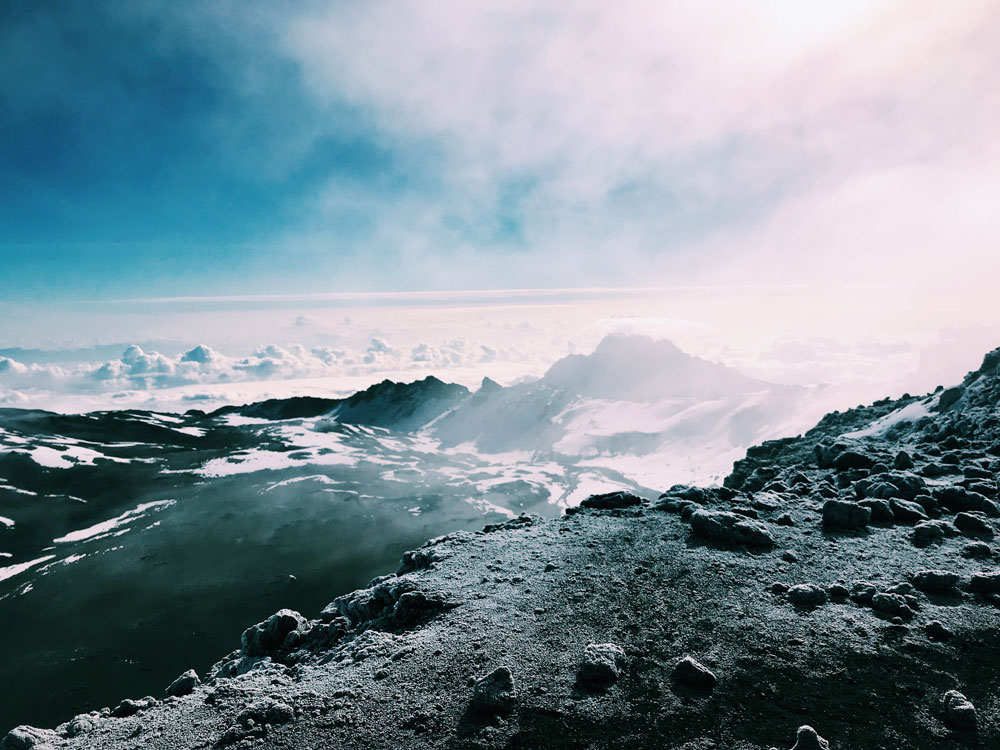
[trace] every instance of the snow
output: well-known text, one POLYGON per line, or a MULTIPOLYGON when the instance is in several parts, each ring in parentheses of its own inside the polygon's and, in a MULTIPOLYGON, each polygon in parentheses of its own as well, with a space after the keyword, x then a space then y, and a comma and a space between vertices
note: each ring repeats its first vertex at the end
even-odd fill
POLYGON ((203 437, 207 432, 205 428, 189 427, 174 427, 173 431, 183 434, 195 437, 203 437))
POLYGON ((342 484, 342 482, 333 479, 325 475, 319 474, 307 476, 296 477, 272 483, 265 488, 263 492, 269 492, 280 487, 284 487, 303 482, 317 482, 321 484, 334 485, 342 484))
POLYGON ((16 564, 11 566, 0 568, 0 581, 4 581, 30 569, 35 566, 42 563, 55 558, 55 555, 47 555, 28 562, 16 564))
POLYGON ((900 423, 917 421, 930 415, 925 403, 918 401, 907 405, 876 420, 866 428, 848 433, 844 433, 841 437, 850 438, 858 438, 873 437, 882 435, 895 425, 900 423))
POLYGON ((169 507, 175 504, 175 500, 170 499, 142 504, 116 517, 83 529, 71 532, 65 536, 52 540, 56 544, 66 543, 98 538, 112 534, 118 534, 125 533, 128 529, 124 527, 143 516, 147 511, 169 507))
POLYGON ((129 459, 125 459, 109 456, 67 440, 53 440, 53 444, 65 446, 60 450, 44 445, 40 445, 25 449, 18 449, 12 452, 28 455, 39 465, 48 468, 66 469, 79 465, 93 466, 98 459, 111 461, 117 463, 130 463, 129 459))
POLYGON ((38 493, 32 491, 26 490, 4 483, 0 483, 0 490, 10 491, 11 492, 31 496, 37 496, 38 493))
POLYGON ((13 528, 15 524, 14 520, 1 516, 0 517, 0 525, 10 528, 13 528))

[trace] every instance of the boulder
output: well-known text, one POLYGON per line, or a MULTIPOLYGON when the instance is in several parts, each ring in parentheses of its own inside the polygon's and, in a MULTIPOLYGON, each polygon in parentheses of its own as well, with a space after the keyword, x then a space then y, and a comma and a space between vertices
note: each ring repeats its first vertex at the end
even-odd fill
POLYGON ((947 628, 938 620, 931 620, 925 624, 925 631, 929 639, 936 641, 944 641, 950 639, 953 635, 951 631, 947 628))
POLYGON ((985 542, 979 541, 966 544, 962 551, 962 556, 972 559, 989 559, 993 552, 991 546, 985 542))
POLYGON ((870 521, 874 523, 889 524, 893 523, 895 518, 889 502, 883 499, 861 499, 858 504, 869 509, 871 513, 870 517, 870 521))
POLYGON ((515 707, 517 700, 517 692, 511 671, 507 666, 501 666, 486 675, 475 680, 473 688, 472 708, 477 713, 488 716, 509 714, 515 707))
POLYGON ((731 512, 711 511, 700 509, 691 514, 690 521, 693 533, 726 546, 743 546, 757 548, 771 548, 776 542, 763 524, 731 512))
POLYGON ((960 385, 942 391, 939 397, 938 405, 938 409, 943 411, 951 407, 964 395, 965 388, 960 385))
POLYGON ((17 727, 8 733, 0 742, 0 750, 51 750, 63 744, 61 738, 53 731, 23 725, 17 727))
POLYGON ((828 742, 817 733, 811 726, 803 725, 797 731, 796 743, 790 750, 829 750, 830 746, 828 742))
POLYGON ((242 649, 246 656, 267 656, 280 648, 289 634, 296 632, 303 628, 307 621, 300 613, 287 609, 282 609, 271 616, 266 620, 251 627, 244 631, 241 638, 242 649))
POLYGON ((854 530, 866 528, 871 518, 871 510, 858 503, 834 499, 830 499, 823 504, 823 524, 826 528, 845 530, 854 530))
POLYGON ((876 594, 872 597, 871 604, 873 609, 889 616, 897 616, 907 619, 912 617, 913 613, 903 595, 894 593, 881 592, 876 594))
POLYGON ((857 451, 847 450, 838 454, 833 461, 833 467, 839 471, 844 471, 854 469, 868 469, 876 462, 870 457, 857 451))
POLYGON ((870 604, 873 598, 878 591, 875 585, 867 582, 862 581, 854 583, 851 590, 850 597, 853 601, 862 604, 870 604))
POLYGON ((976 710, 972 703, 960 691, 952 690, 945 693, 943 699, 945 718, 945 723, 954 729, 961 731, 975 731, 978 727, 978 719, 976 710))
POLYGON ((623 491, 618 491, 602 494, 592 495, 585 499, 580 503, 580 507, 594 509, 618 509, 642 505, 644 502, 642 498, 634 494, 623 491))
POLYGON ((954 512, 983 510, 984 507, 991 508, 997 507, 986 497, 960 486, 951 485, 937 488, 933 491, 934 498, 943 506, 954 512))
POLYGON ((151 707, 157 703, 156 699, 151 697, 147 697, 139 700, 127 699, 122 700, 111 712, 111 716, 118 718, 124 718, 132 716, 147 708, 151 707))
POLYGON ((994 534, 993 528, 985 518, 976 513, 964 512, 960 512, 955 516, 954 525, 965 534, 985 538, 993 538, 994 534))
POLYGON ((894 468, 901 470, 907 470, 913 468, 913 460, 909 453, 904 450, 900 450, 896 455, 893 462, 894 468))
POLYGON ((938 594, 943 594, 954 593, 957 583, 961 580, 961 576, 953 572, 942 570, 924 570, 917 573, 913 578, 913 583, 916 588, 927 593, 938 594))
POLYGON ((915 502, 894 498, 888 501, 894 517, 896 521, 903 524, 912 525, 929 519, 921 506, 915 502))
POLYGON ((1000 593, 1000 570, 993 572, 973 573, 969 588, 972 591, 984 594, 995 594, 1000 593))
POLYGON ((200 683, 200 679, 194 669, 190 669, 178 677, 167 687, 165 692, 169 696, 179 697, 190 694, 200 683))
POLYGON ((942 521, 925 521, 916 524, 913 529, 912 540, 915 546, 921 548, 929 546, 930 544, 942 542, 946 536, 954 535, 955 531, 951 525, 942 521))
POLYGON ((624 650, 616 644, 611 643, 597 644, 591 643, 586 646, 584 652, 584 658, 578 670, 578 678, 580 682, 599 685, 606 685, 617 681, 623 673, 626 660, 624 650))
POLYGON ((787 593, 788 598, 794 605, 798 607, 811 609, 820 606, 826 602, 827 598, 827 594, 825 590, 814 584, 801 584, 790 587, 787 593))
POLYGON ((695 659, 689 656, 684 656, 675 666, 673 673, 674 679, 681 684, 700 689, 712 689, 718 681, 714 673, 695 659))

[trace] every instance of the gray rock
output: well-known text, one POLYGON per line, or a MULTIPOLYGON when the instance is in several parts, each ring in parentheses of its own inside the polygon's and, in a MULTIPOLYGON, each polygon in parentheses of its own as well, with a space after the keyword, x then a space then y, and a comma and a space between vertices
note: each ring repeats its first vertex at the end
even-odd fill
POLYGON ((790 750, 829 750, 830 746, 828 742, 817 733, 811 726, 803 725, 797 731, 796 743, 790 750))
POLYGON ((486 675, 475 680, 473 692, 472 707, 475 712, 485 715, 505 715, 511 713, 517 703, 517 692, 511 671, 507 666, 501 666, 486 675))
POLYGON ((237 723, 244 729, 262 726, 266 724, 279 725, 291 721, 294 717, 294 710, 287 704, 272 697, 253 703, 238 714, 236 718, 237 723))
POLYGON ((915 502, 896 498, 892 498, 889 502, 894 518, 897 522, 907 524, 915 524, 919 522, 928 520, 928 517, 924 511, 923 507, 915 502))
POLYGON ((616 509, 637 506, 643 504, 643 499, 634 494, 623 491, 614 492, 594 495, 591 495, 580 503, 580 507, 595 509, 616 509))
POLYGON ((623 673, 626 659, 624 649, 613 643, 596 644, 590 643, 585 648, 584 659, 578 671, 578 679, 583 683, 608 684, 617 681, 623 673))
POLYGON ((938 410, 944 411, 952 406, 964 395, 965 388, 960 385, 945 390, 940 394, 938 404, 938 410))
POLYGON ((689 656, 684 656, 675 666, 673 673, 674 679, 681 684, 700 689, 712 689, 718 681, 714 673, 695 659, 689 656))
POLYGON ((947 534, 946 529, 947 524, 939 521, 925 521, 919 523, 913 528, 912 539, 914 545, 919 548, 927 547, 932 544, 942 542, 947 534))
POLYGON ((870 604, 873 598, 878 591, 875 585, 867 582, 857 582, 853 584, 850 595, 851 599, 856 602, 862 604, 870 604))
POLYGON ((957 574, 949 571, 939 570, 924 570, 919 572, 914 576, 913 581, 914 586, 924 592, 938 594, 954 593, 956 585, 962 577, 957 574))
POLYGON ((1000 593, 1000 571, 996 571, 987 573, 986 572, 973 574, 969 588, 972 591, 985 594, 993 594, 1000 593))
POLYGON ((976 710, 972 703, 959 691, 951 690, 944 695, 943 700, 945 715, 945 723, 954 729, 962 731, 975 731, 978 727, 978 719, 976 710))
POLYGON ((909 453, 901 449, 896 455, 893 462, 894 468, 901 470, 911 469, 913 466, 913 460, 909 453))
POLYGON ((944 486, 934 490, 933 497, 943 506, 954 512, 982 510, 986 508, 993 508, 997 507, 987 497, 958 486, 944 486))
POLYGON ((872 598, 871 603, 872 609, 890 616, 897 616, 907 619, 911 617, 913 613, 903 595, 895 593, 890 593, 883 592, 875 594, 872 598))
POLYGON ((787 593, 788 599, 796 606, 804 608, 815 608, 825 603, 827 598, 826 591, 820 587, 814 584, 800 584, 790 587, 787 593))
POLYGON ((165 692, 169 696, 179 697, 190 694, 200 683, 200 679, 194 669, 189 669, 174 680, 167 688, 165 692))
POLYGON ((991 557, 993 552, 992 547, 988 544, 981 541, 977 541, 965 545, 962 551, 962 556, 973 559, 987 559, 991 557))
POLYGON ((741 546, 761 548, 769 548, 774 546, 774 540, 762 523, 746 518, 734 513, 719 511, 709 511, 701 509, 692 513, 689 520, 695 534, 727 546, 741 546))
POLYGON ((847 599, 850 594, 849 590, 844 585, 837 583, 827 586, 827 593, 831 599, 840 600, 847 599))
POLYGON ((135 715, 139 712, 156 704, 156 699, 149 696, 140 700, 126 699, 122 700, 115 709, 111 710, 111 716, 119 718, 123 718, 135 715))
POLYGON ((854 530, 866 528, 871 518, 871 510, 857 503, 834 499, 830 499, 823 504, 823 525, 828 528, 844 530, 854 530))
POLYGON ((875 463, 873 459, 868 456, 858 452, 848 450, 840 453, 833 461, 833 467, 839 471, 843 471, 853 469, 868 469, 875 463))
POLYGON ((927 635, 931 640, 942 641, 950 639, 954 634, 938 620, 932 620, 925 624, 925 631, 927 635))
POLYGON ((858 504, 869 509, 871 513, 870 520, 874 523, 881 523, 885 524, 894 522, 895 517, 888 501, 881 499, 863 499, 858 504))
POLYGON ((23 725, 15 728, 0 741, 0 750, 50 750, 58 745, 63 744, 60 737, 53 731, 23 725))
POLYGON ((986 519, 976 513, 964 512, 960 512, 955 516, 954 525, 965 534, 979 536, 987 538, 993 538, 994 534, 993 528, 986 519))
POLYGON ((241 637, 242 649, 247 656, 267 656, 281 647, 287 636, 291 633, 299 631, 306 623, 306 619, 299 613, 288 609, 282 609, 264 621, 245 630, 241 637))

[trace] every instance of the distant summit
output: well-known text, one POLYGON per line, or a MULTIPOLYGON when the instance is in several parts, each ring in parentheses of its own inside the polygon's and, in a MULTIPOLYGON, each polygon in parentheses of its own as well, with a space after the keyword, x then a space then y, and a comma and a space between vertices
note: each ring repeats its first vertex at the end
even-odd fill
POLYGON ((582 396, 623 401, 646 401, 690 397, 710 399, 770 389, 773 385, 746 376, 731 368, 689 355, 667 340, 655 341, 647 336, 617 334, 605 337, 591 355, 570 355, 556 362, 542 379, 548 384, 582 396))

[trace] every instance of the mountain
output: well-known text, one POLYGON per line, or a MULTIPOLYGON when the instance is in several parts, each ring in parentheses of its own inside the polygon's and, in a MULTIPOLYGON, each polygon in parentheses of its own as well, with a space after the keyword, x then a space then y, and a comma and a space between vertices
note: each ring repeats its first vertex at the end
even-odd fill
POLYGON ((741 393, 752 393, 773 388, 772 384, 745 376, 731 368, 686 354, 669 341, 655 341, 649 337, 629 335, 614 335, 604 338, 592 355, 570 355, 556 362, 542 379, 553 387, 586 397, 631 402, 652 402, 671 398, 718 399, 741 393))
POLYGON ((52 723, 67 713, 111 701, 123 691, 143 694, 168 676, 179 659, 203 670, 224 650, 230 635, 281 605, 311 611, 323 605, 331 595, 356 589, 426 537, 508 521, 526 511, 553 518, 592 494, 625 490, 649 498, 674 482, 715 482, 758 439, 796 433, 819 400, 814 389, 782 388, 746 378, 725 367, 687 356, 671 344, 640 337, 610 337, 592 355, 562 359, 540 380, 504 388, 487 378, 476 392, 431 377, 410 384, 385 381, 344 399, 294 398, 178 415, 133 410, 71 415, 12 410, 0 411, 0 600, 7 642, 19 647, 0 651, 0 684, 21 686, 0 702, 0 731, 19 721, 52 723))
POLYGON ((8 736, 3 749, 47 746, 71 748, 214 747, 482 748, 487 747, 776 748, 989 748, 1000 743, 1000 686, 994 676, 1000 660, 1000 556, 995 540, 1000 524, 1000 348, 955 387, 830 413, 802 436, 767 441, 748 450, 719 487, 671 486, 654 501, 625 491, 594 495, 556 519, 529 515, 439 537, 403 554, 396 570, 335 598, 311 618, 283 608, 243 632, 211 667, 161 683, 173 697, 123 700, 113 709, 82 714, 50 731, 21 726, 8 736))

